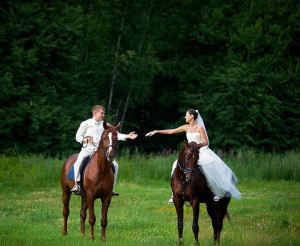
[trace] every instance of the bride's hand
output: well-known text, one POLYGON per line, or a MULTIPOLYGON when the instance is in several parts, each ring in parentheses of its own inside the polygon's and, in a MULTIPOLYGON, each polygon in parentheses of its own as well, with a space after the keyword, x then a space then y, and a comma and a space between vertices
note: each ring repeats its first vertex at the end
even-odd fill
POLYGON ((152 136, 158 131, 155 130, 150 132, 148 132, 145 136, 147 137, 152 136))

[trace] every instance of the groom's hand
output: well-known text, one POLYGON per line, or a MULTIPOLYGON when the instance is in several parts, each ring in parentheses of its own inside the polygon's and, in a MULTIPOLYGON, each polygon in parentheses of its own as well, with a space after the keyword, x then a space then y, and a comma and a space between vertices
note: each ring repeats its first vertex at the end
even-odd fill
POLYGON ((136 137, 139 135, 134 132, 132 132, 128 134, 127 137, 127 138, 132 139, 138 138, 136 137))

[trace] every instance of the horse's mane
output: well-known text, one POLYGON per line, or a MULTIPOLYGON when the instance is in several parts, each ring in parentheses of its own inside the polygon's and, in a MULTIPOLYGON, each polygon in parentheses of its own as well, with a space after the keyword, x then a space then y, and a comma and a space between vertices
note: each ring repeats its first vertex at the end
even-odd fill
POLYGON ((180 151, 178 159, 178 162, 182 164, 184 160, 183 159, 185 154, 186 146, 185 141, 184 144, 180 151))

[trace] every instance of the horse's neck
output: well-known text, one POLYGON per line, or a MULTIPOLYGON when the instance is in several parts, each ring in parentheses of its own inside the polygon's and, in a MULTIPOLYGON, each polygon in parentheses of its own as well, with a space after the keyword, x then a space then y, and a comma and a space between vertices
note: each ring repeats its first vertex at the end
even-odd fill
POLYGON ((183 147, 182 148, 180 151, 178 159, 179 164, 182 165, 184 163, 185 155, 185 149, 187 148, 183 147))
POLYGON ((104 172, 111 167, 111 163, 109 163, 109 162, 104 154, 98 149, 98 150, 95 155, 97 163, 97 166, 100 171, 100 172, 104 172))
POLYGON ((180 166, 178 165, 177 165, 174 171, 175 175, 178 177, 182 177, 184 174, 184 172, 182 171, 180 166))

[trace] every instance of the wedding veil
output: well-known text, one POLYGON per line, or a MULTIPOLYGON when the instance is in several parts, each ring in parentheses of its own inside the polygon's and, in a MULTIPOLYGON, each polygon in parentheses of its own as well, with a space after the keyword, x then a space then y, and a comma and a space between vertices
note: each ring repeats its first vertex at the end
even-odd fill
POLYGON ((195 110, 198 115, 197 120, 196 118, 196 123, 202 126, 205 132, 207 138, 208 144, 207 146, 209 146, 209 141, 205 126, 204 122, 201 116, 202 115, 200 115, 198 110, 195 110))

